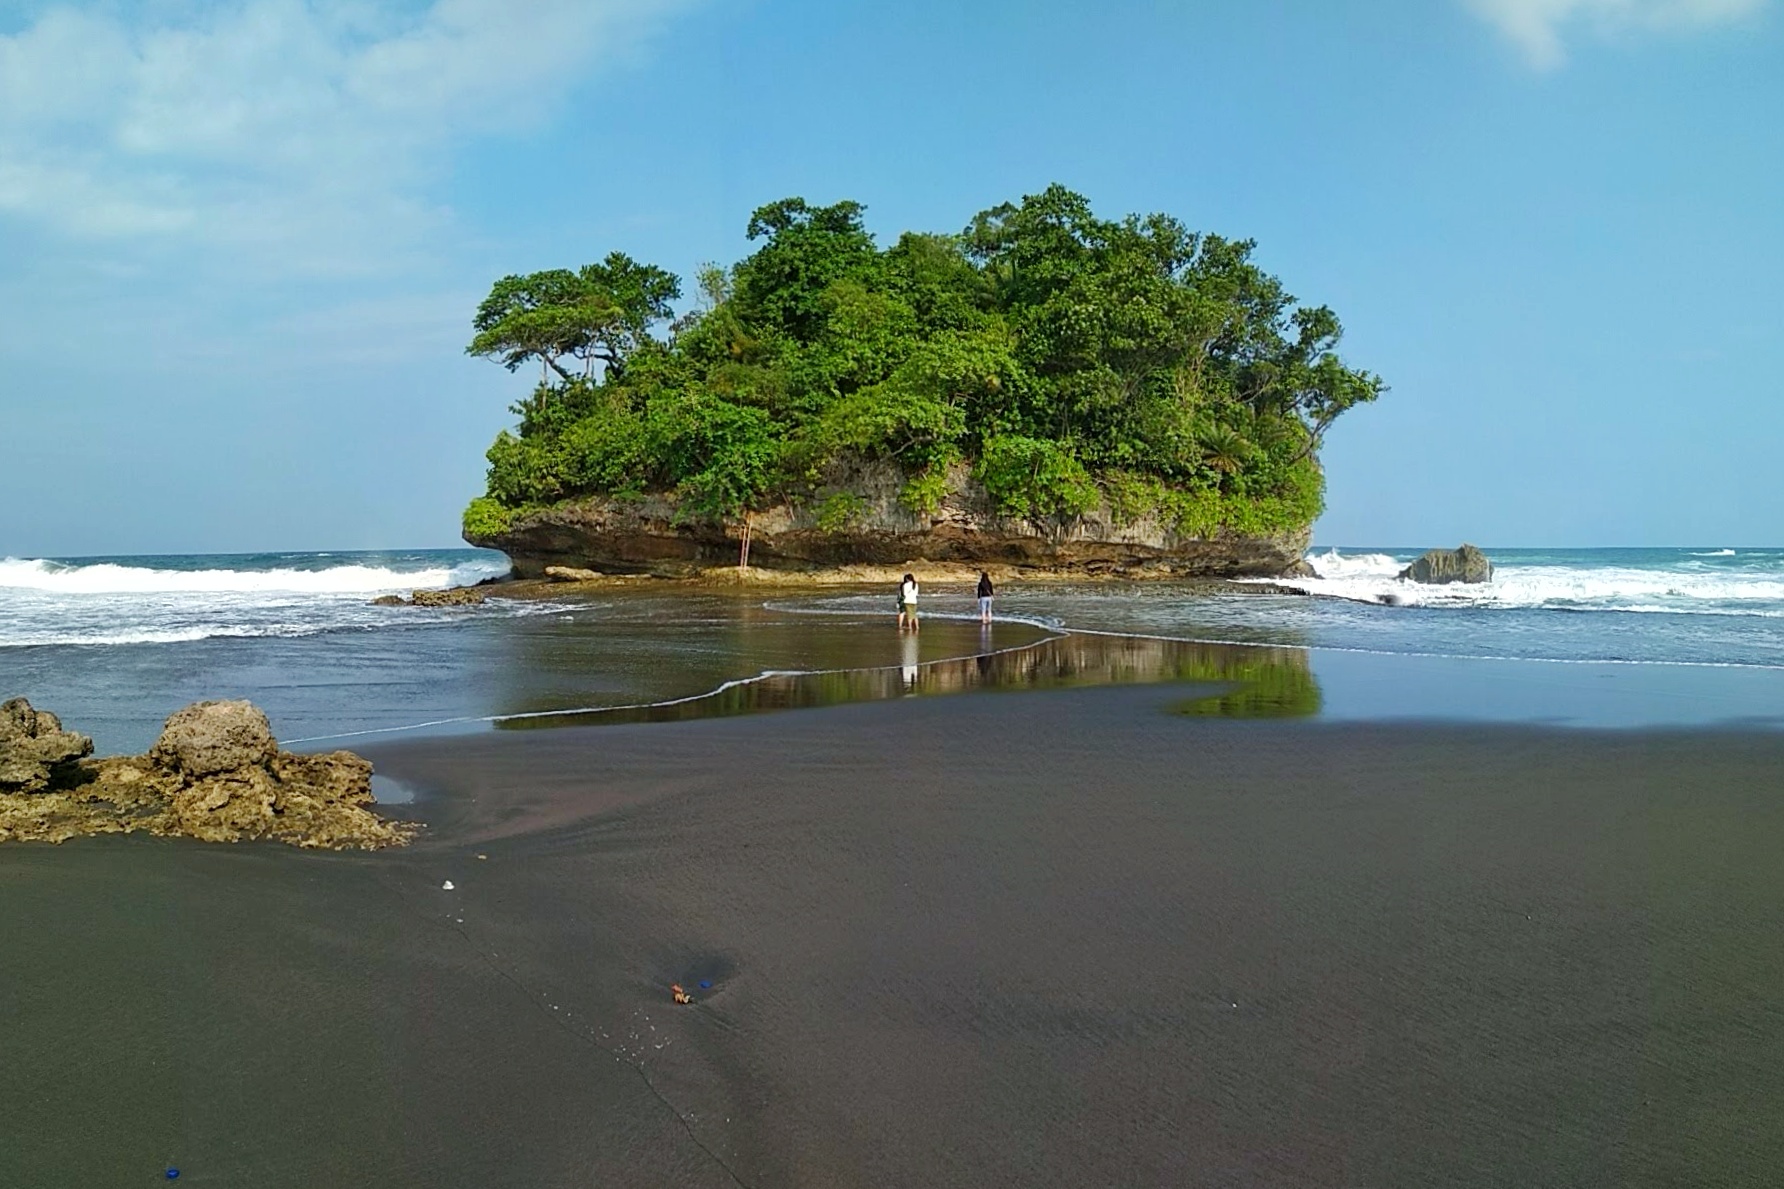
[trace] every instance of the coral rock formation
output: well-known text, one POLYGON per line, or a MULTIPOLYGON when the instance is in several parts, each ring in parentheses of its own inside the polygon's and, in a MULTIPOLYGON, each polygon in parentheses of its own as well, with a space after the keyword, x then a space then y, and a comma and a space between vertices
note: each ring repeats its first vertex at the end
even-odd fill
MULTIPOLYGON (((372 764, 348 751, 308 757, 279 751, 264 714, 248 702, 204 702, 170 716, 159 739, 146 755, 88 760, 63 768, 54 780, 27 792, 0 786, 0 840, 59 841, 82 834, 143 832, 213 841, 273 839, 304 847, 373 849, 405 844, 417 827, 376 815, 370 784, 372 764)), ((59 728, 53 716, 33 711, 40 734, 45 720, 59 728)))
POLYGON ((473 587, 456 587, 443 590, 415 590, 407 600, 399 595, 383 595, 372 600, 372 604, 378 606, 406 606, 429 607, 479 605, 487 601, 484 592, 473 587))
POLYGON ((163 768, 197 778, 268 763, 279 753, 265 714, 247 701, 209 701, 193 704, 167 718, 162 733, 148 755, 163 768))
POLYGON ((0 705, 0 793, 35 793, 47 788, 55 778, 65 777, 73 763, 91 754, 94 745, 89 737, 63 729, 56 715, 33 709, 26 699, 17 698, 0 705))

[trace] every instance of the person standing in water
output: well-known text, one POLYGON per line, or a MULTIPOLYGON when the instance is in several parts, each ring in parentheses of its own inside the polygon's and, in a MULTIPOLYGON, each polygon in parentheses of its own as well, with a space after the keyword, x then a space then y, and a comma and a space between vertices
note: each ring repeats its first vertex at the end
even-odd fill
POLYGON ((992 601, 995 593, 993 583, 986 571, 981 571, 977 586, 977 596, 981 623, 986 624, 990 623, 992 619, 992 601))
POLYGON ((917 601, 919 586, 913 574, 906 572, 899 589, 899 630, 918 631, 917 601))

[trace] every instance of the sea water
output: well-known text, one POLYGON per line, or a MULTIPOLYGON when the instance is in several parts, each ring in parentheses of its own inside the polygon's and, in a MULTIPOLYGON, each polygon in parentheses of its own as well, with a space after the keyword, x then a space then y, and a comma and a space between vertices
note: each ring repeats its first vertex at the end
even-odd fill
POLYGON ((1224 660, 1156 661, 1148 671, 1222 678, 1256 671, 1259 657, 1307 671, 1321 696, 1294 700, 1326 718, 1486 718, 1598 725, 1777 725, 1784 720, 1784 549, 1705 547, 1678 549, 1488 550, 1498 568, 1490 584, 1429 588, 1397 578, 1417 550, 1319 547, 1307 557, 1317 576, 1286 583, 1303 592, 1205 596, 1168 583, 1016 585, 999 597, 996 627, 981 633, 969 588, 924 591, 925 630, 916 642, 890 631, 890 593, 858 590, 791 594, 770 591, 608 590, 569 603, 496 600, 471 608, 374 607, 374 596, 476 582, 508 571, 502 554, 465 550, 0 560, 0 697, 22 694, 94 735, 102 752, 142 748, 173 708, 206 697, 248 697, 267 708, 281 738, 323 746, 377 731, 485 729, 493 720, 684 698, 763 675, 925 665, 1034 643, 1060 631, 1274 647, 1224 660))

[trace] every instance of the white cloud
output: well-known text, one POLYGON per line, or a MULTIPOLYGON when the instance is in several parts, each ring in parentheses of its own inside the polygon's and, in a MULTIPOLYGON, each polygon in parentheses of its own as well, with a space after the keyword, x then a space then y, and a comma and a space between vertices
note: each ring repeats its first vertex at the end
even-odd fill
POLYGON ((232 0, 203 9, 166 3, 138 8, 56 5, 14 34, 0 36, 0 213, 74 237, 202 244, 326 272, 349 267, 442 221, 428 190, 452 147, 470 138, 521 130, 549 114, 570 88, 611 59, 628 53, 676 0, 232 0))
POLYGON ((1555 68, 1565 60, 1564 36, 1581 27, 1601 35, 1632 31, 1667 32, 1729 23, 1757 13, 1769 0, 1466 0, 1470 8, 1515 42, 1530 63, 1540 69, 1555 68))

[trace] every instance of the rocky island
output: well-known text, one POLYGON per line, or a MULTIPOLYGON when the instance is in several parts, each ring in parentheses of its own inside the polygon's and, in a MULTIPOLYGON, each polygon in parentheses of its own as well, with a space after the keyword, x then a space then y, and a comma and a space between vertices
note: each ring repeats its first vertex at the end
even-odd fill
POLYGON ((490 449, 487 491, 465 510, 465 540, 509 553, 521 577, 542 577, 549 566, 620 574, 730 563, 794 569, 926 561, 1104 572, 1134 569, 1217 578, 1295 573, 1323 499, 1318 447, 1337 416, 1384 391, 1379 376, 1347 366, 1335 352, 1343 328, 1329 307, 1303 305, 1251 260, 1252 242, 1193 232, 1168 214, 1101 220, 1081 195, 1056 187, 979 213, 960 234, 907 233, 883 250, 866 228, 860 203, 815 206, 793 197, 757 209, 746 229, 757 250, 735 266, 702 269, 694 309, 675 317, 680 278, 615 251, 598 264, 501 278, 477 311, 469 352, 509 367, 537 366, 539 379, 490 449))

